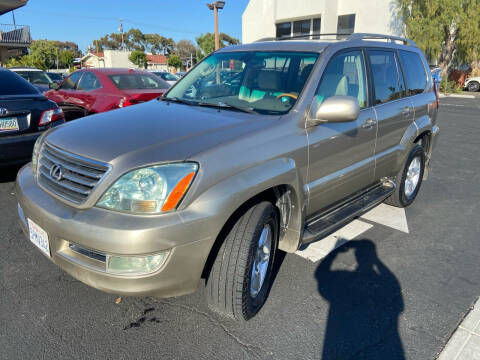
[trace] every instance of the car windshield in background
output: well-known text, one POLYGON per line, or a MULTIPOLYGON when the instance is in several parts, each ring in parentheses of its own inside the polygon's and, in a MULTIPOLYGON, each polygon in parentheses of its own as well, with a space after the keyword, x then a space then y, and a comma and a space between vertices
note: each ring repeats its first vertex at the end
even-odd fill
POLYGON ((141 89, 164 89, 169 88, 169 84, 165 82, 161 79, 155 76, 150 75, 146 74, 119 74, 115 75, 110 75, 109 77, 117 88, 120 90, 141 89))
POLYGON ((15 73, 10 71, 0 71, 0 96, 11 95, 24 95, 39 94, 38 90, 30 84, 15 73))
POLYGON ((58 73, 47 73, 48 76, 54 81, 62 81, 63 79, 62 75, 58 73))
POLYGON ((168 73, 155 73, 156 75, 160 77, 164 80, 169 81, 178 81, 179 79, 178 77, 172 74, 168 73))
POLYGON ((318 57, 318 53, 282 52, 222 52, 211 55, 184 76, 180 82, 166 95, 166 99, 179 100, 184 100, 193 104, 218 106, 232 109, 239 108, 247 109, 264 114, 280 114, 288 112, 294 105, 318 57))
POLYGON ((51 79, 45 72, 41 71, 17 71, 17 73, 32 84, 49 84, 53 82, 51 79))

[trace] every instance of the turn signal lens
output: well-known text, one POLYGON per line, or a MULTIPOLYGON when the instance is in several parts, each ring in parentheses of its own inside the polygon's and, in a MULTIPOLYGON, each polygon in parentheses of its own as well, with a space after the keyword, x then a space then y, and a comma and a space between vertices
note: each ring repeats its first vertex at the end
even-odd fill
POLYGON ((186 175, 183 179, 179 181, 170 194, 162 207, 162 211, 169 211, 175 209, 178 204, 183 197, 187 190, 196 172, 191 172, 186 175))

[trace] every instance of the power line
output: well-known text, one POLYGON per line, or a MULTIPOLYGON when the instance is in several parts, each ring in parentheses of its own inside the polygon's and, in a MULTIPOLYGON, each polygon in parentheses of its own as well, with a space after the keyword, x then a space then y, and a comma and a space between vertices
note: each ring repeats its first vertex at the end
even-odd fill
MULTIPOLYGON (((68 17, 70 22, 75 21, 75 19, 83 19, 103 21, 111 21, 117 23, 119 18, 109 17, 105 17, 84 15, 80 15, 76 14, 73 18, 70 14, 52 11, 32 11, 21 9, 16 12, 22 11, 21 12, 39 15, 53 16, 68 17)), ((197 31, 187 30, 167 27, 156 24, 152 24, 139 22, 129 19, 123 18, 124 23, 134 25, 147 27, 154 28, 176 33, 180 33, 197 35, 200 33, 197 31)))

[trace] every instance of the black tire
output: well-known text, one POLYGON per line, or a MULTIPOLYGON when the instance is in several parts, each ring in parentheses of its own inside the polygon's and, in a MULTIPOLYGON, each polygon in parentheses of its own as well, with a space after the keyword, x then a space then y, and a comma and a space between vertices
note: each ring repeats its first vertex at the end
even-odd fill
POLYGON ((278 213, 273 204, 265 201, 254 205, 247 210, 240 216, 226 236, 219 250, 208 277, 206 285, 207 301, 211 309, 221 314, 241 321, 245 321, 253 317, 261 308, 265 302, 269 291, 273 264, 278 242, 278 213), (257 248, 258 241, 263 230, 268 224, 272 232, 270 255, 266 273, 261 290, 253 298, 250 292, 252 269, 257 248))
POLYGON ((423 147, 417 144, 411 151, 406 161, 404 166, 401 170, 396 177, 395 182, 397 185, 394 193, 390 197, 385 200, 385 203, 397 207, 403 208, 409 206, 415 199, 420 189, 424 173, 425 163, 425 153, 423 147), (405 182, 410 165, 417 156, 420 162, 420 170, 418 182, 415 189, 411 195, 407 196, 405 190, 405 182))
POLYGON ((468 83, 467 87, 468 91, 472 92, 476 92, 480 90, 480 83, 476 81, 472 81, 468 83))

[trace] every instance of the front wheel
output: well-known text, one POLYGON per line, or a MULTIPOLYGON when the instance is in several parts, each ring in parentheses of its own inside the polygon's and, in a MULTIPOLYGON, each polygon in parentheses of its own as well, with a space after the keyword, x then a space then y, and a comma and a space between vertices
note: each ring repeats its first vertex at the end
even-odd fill
POLYGON ((467 86, 468 91, 472 92, 476 92, 480 90, 480 83, 476 81, 471 81, 467 86))
POLYGON ((397 186, 394 193, 390 197, 385 200, 385 203, 398 207, 405 207, 409 205, 413 202, 417 195, 421 185, 423 177, 425 164, 425 153, 423 147, 417 144, 411 151, 408 157, 404 167, 396 177, 396 182, 397 186))
POLYGON ((266 300, 271 281, 273 263, 278 241, 278 229, 279 225, 277 210, 271 202, 261 202, 252 206, 237 220, 221 245, 207 280, 207 301, 211 309, 222 314, 238 320, 247 320, 254 316, 261 308, 266 300))

